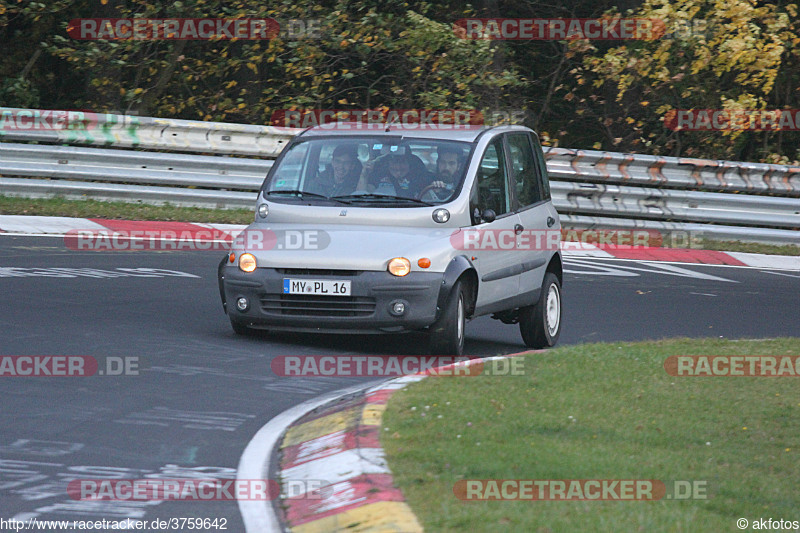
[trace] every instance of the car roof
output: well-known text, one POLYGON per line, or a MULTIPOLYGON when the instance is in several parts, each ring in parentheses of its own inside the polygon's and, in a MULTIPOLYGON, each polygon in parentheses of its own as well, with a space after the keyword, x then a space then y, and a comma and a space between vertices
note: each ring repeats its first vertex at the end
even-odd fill
POLYGON ((439 125, 395 125, 354 123, 344 122, 333 124, 312 127, 300 133, 298 137, 311 137, 334 136, 338 137, 355 136, 397 136, 441 140, 449 140, 465 142, 473 142, 484 133, 494 129, 498 133, 509 131, 520 131, 533 132, 528 127, 514 125, 490 126, 481 126, 461 125, 457 126, 439 125))

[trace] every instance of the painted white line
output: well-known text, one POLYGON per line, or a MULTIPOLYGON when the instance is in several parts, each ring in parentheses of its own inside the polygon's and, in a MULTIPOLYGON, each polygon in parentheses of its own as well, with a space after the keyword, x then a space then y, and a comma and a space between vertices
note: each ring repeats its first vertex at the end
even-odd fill
POLYGON ((800 270, 800 257, 796 256, 780 256, 739 252, 726 252, 732 257, 752 267, 758 267, 774 269, 789 270, 800 270))
POLYGON ((623 265, 619 265, 615 268, 588 260, 589 259, 570 259, 564 261, 565 267, 572 267, 576 266, 591 269, 601 269, 601 271, 594 272, 590 270, 576 270, 565 268, 563 272, 568 272, 573 274, 592 275, 629 276, 640 274, 631 273, 626 271, 638 271, 658 274, 709 280, 738 283, 738 281, 723 278, 694 270, 688 270, 667 262, 649 262, 650 268, 641 268, 649 265, 641 264, 639 266, 623 265))
POLYGON ((800 279, 800 275, 794 275, 780 272, 768 271, 762 271, 765 273, 771 274, 784 276, 793 278, 797 278, 800 279))
MULTIPOLYGON (((688 266, 705 267, 731 268, 754 269, 790 270, 797 271, 800 266, 788 267, 779 265, 783 263, 775 262, 780 266, 762 266, 740 265, 715 264, 705 263, 699 263, 675 261, 665 261, 638 259, 619 258, 592 258, 598 260, 605 262, 625 262, 661 264, 665 263, 688 266)), ((581 261, 586 259, 570 258, 565 258, 565 261, 581 261)), ((769 258, 782 258, 787 256, 780 256, 770 255, 769 258)), ((734 252, 725 252, 732 254, 734 252)))
POLYGON ((65 234, 51 233, 36 233, 14 232, 0 232, 0 236, 10 236, 33 237, 44 237, 63 238, 65 234))
MULTIPOLYGON (((305 402, 283 412, 274 417, 258 431, 248 444, 240 459, 237 471, 237 479, 241 480, 252 479, 267 479, 270 458, 283 435, 290 425, 309 412, 337 399, 375 386, 377 382, 373 381, 332 392, 314 399, 305 402)), ((264 502, 239 500, 238 504, 247 533, 282 532, 282 529, 271 502, 264 502)))

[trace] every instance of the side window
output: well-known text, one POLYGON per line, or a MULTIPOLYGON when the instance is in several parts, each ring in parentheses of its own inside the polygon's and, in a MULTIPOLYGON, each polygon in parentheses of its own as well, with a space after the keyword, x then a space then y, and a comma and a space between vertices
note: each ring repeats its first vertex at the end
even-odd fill
POLYGON ((542 199, 547 200, 551 199, 551 195, 546 164, 546 160, 541 146, 538 141, 538 139, 534 136, 533 140, 534 150, 534 154, 537 161, 537 166, 539 169, 539 177, 542 193, 542 199))
POLYGON ((507 179, 506 162, 503 147, 502 137, 498 137, 488 146, 481 160, 471 199, 471 209, 477 208, 481 214, 485 209, 492 209, 498 217, 509 212, 509 197, 507 187, 507 179))
POLYGON ((283 190, 296 189, 299 187, 300 179, 307 164, 308 160, 308 155, 309 143, 301 143, 292 146, 291 151, 286 154, 283 159, 280 167, 272 179, 272 183, 271 190, 283 190))
POLYGON ((515 189, 515 193, 520 209, 542 200, 541 182, 539 178, 540 170, 534 157, 530 137, 527 133, 508 134, 508 142, 511 165, 512 182, 515 189))

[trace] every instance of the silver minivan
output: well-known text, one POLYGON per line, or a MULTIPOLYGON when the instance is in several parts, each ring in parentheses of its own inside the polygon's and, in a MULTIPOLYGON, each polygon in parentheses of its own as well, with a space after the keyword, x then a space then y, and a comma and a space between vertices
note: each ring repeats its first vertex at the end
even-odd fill
POLYGON ((366 127, 362 124, 343 131, 321 126, 304 131, 290 142, 270 169, 257 198, 255 221, 234 241, 231 251, 220 263, 218 274, 222 304, 236 333, 248 334, 254 329, 352 333, 424 331, 430 335, 431 352, 438 355, 463 355, 466 320, 484 315, 512 324, 518 323, 524 344, 533 348, 553 347, 560 336, 563 282, 559 216, 552 204, 544 156, 536 133, 522 126, 439 128, 396 126, 366 127))

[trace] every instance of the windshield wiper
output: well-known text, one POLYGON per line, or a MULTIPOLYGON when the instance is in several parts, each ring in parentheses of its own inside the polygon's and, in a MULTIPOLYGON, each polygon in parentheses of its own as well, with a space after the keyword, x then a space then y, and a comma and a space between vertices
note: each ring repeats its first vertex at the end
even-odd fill
POLYGON ((426 206, 433 206, 430 203, 413 198, 398 196, 367 193, 363 193, 361 194, 355 194, 336 196, 330 198, 333 199, 342 199, 355 200, 359 199, 370 200, 376 200, 383 199, 394 200, 407 201, 426 206))
POLYGON ((284 190, 274 190, 266 192, 265 195, 280 194, 291 194, 299 196, 301 199, 306 196, 316 198, 327 200, 333 200, 337 202, 342 203, 349 204, 349 202, 342 200, 337 197, 329 197, 325 195, 317 193, 295 189, 288 189, 284 190))
POLYGON ((298 189, 287 189, 285 190, 275 190, 269 191, 265 193, 266 195, 279 194, 293 194, 302 197, 307 195, 308 196, 317 198, 330 199, 329 197, 322 194, 307 191, 303 191, 298 189))

